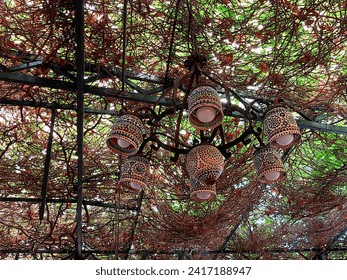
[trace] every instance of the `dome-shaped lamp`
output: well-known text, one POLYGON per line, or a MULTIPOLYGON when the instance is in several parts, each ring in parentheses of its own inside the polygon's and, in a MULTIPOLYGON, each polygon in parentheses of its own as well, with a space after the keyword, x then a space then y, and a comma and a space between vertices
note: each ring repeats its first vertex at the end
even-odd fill
POLYGON ((253 159, 254 165, 256 169, 257 175, 257 180, 262 183, 271 183, 283 179, 286 175, 283 163, 281 159, 280 155, 277 150, 268 146, 263 146, 255 151, 253 155, 253 159))
POLYGON ((222 123, 223 115, 222 104, 219 97, 218 93, 212 86, 204 85, 200 85, 193 89, 190 94, 188 98, 188 106, 189 120, 192 125, 196 128, 200 130, 206 130, 213 129, 218 126, 222 123))
POLYGON ((215 146, 203 144, 195 147, 187 154, 186 161, 186 167, 190 177, 198 181, 202 184, 209 185, 213 185, 222 173, 224 168, 224 160, 223 156, 219 150, 215 146))
POLYGON ((292 114, 288 112, 286 108, 282 107, 274 107, 266 112, 264 120, 264 126, 270 146, 274 148, 286 148, 291 147, 298 143, 301 138, 301 134, 298 126, 292 114))
POLYGON ((106 142, 109 148, 116 153, 121 155, 128 156, 135 155, 138 151, 140 146, 143 141, 143 136, 144 126, 140 118, 136 116, 132 115, 123 115, 117 119, 112 127, 109 135, 106 142))
POLYGON ((215 184, 213 185, 204 185, 200 183, 200 182, 196 180, 191 178, 190 181, 190 198, 193 200, 198 202, 207 201, 213 200, 216 196, 216 188, 215 184))
POLYGON ((134 155, 136 156, 131 156, 125 159, 121 167, 121 174, 119 182, 125 187, 133 190, 140 191, 147 188, 150 167, 150 163, 148 159, 142 156, 134 155))

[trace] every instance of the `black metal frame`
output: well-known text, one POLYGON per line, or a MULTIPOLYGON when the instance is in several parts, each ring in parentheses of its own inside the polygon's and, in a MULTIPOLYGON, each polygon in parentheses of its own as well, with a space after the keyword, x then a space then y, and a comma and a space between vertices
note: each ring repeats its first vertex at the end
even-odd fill
MULTIPOLYGON (((249 256, 253 255, 255 259, 262 255, 273 254, 298 254, 304 258, 311 259, 321 259, 322 254, 326 257, 331 253, 347 253, 347 247, 341 247, 339 248, 331 248, 327 249, 317 248, 289 248, 267 249, 259 251, 237 250, 231 250, 227 249, 221 250, 204 250, 200 251, 190 250, 154 251, 147 251, 141 250, 137 251, 125 249, 117 252, 110 250, 94 250, 82 249, 82 258, 85 259, 91 255, 100 255, 107 256, 124 255, 129 257, 131 255, 135 256, 136 255, 141 257, 142 260, 152 256, 165 255, 170 256, 174 256, 178 259, 188 259, 194 255, 203 258, 204 256, 215 255, 214 259, 218 259, 219 255, 242 255, 243 258, 248 255, 249 256), (309 258, 303 255, 305 253, 310 253, 313 255, 309 258)), ((27 255, 46 254, 55 255, 53 254, 65 255, 69 258, 74 255, 71 249, 48 249, 43 250, 37 249, 38 250, 26 249, 1 249, 0 254, 23 254, 27 255)))

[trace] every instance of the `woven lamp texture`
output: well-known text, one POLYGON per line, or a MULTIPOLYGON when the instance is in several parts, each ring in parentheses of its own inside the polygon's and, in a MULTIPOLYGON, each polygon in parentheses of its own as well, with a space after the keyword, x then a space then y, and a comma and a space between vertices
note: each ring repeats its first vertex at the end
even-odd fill
POLYGON ((298 126, 292 114, 293 113, 288 112, 285 107, 276 107, 267 111, 265 115, 264 122, 264 126, 265 130, 269 143, 272 148, 288 148, 293 146, 299 142, 301 138, 301 134, 298 126), (281 145, 277 143, 276 138, 287 135, 291 133, 294 137, 292 142, 286 145, 281 145))
POLYGON ((191 178, 190 181, 190 198, 195 201, 199 202, 206 201, 214 200, 216 196, 216 188, 215 184, 211 185, 204 185, 202 184, 198 181, 191 178), (199 198, 198 195, 200 193, 208 193, 210 196, 208 198, 204 199, 199 198))
POLYGON ((135 155, 138 151, 140 146, 143 141, 143 136, 144 126, 140 118, 133 115, 123 115, 117 119, 112 127, 107 139, 106 142, 108 146, 112 151, 116 153, 124 156, 128 156, 135 155), (121 147, 118 142, 118 138, 131 144, 127 147, 121 147))
POLYGON ((224 160, 223 156, 219 150, 215 146, 206 144, 202 144, 194 147, 187 155, 186 160, 186 168, 191 178, 192 178, 198 181, 202 184, 213 185, 222 173, 224 168, 224 160))
POLYGON ((197 129, 202 130, 206 130, 213 129, 219 126, 222 122, 224 114, 223 113, 222 104, 219 97, 218 92, 211 86, 205 85, 201 85, 192 90, 188 98, 188 106, 189 120, 192 126, 193 126, 197 129), (207 122, 203 122, 198 119, 197 114, 197 109, 207 107, 213 109, 215 113, 215 117, 211 121, 207 122))
POLYGON ((253 161, 257 174, 257 180, 262 183, 269 183, 281 180, 286 176, 286 172, 280 155, 277 150, 268 146, 257 149, 253 155, 253 161), (279 176, 275 180, 271 181, 266 178, 265 175, 271 172, 279 172, 279 176))
POLYGON ((120 182, 122 186, 134 190, 131 186, 131 183, 134 183, 140 186, 139 191, 148 187, 148 181, 150 173, 150 163, 148 159, 142 156, 135 155, 133 156, 127 157, 121 167, 121 174, 119 182, 120 182))

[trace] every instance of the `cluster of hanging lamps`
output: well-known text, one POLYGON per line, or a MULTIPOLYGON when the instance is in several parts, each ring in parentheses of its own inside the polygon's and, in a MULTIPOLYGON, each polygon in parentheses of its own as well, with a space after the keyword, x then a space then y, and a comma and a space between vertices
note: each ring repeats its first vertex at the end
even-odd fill
POLYGON ((140 155, 136 155, 143 141, 143 137, 145 128, 140 118, 134 115, 127 114, 119 117, 113 125, 106 141, 107 146, 114 152, 125 157, 124 161, 121 167, 120 178, 119 182, 124 187, 138 191, 146 189, 148 185, 148 180, 150 169, 150 163, 148 159, 140 155))
POLYGON ((271 108, 265 113, 264 120, 264 126, 266 135, 269 142, 268 145, 262 146, 256 150, 253 156, 253 160, 257 175, 257 180, 262 183, 272 183, 283 179, 286 175, 286 173, 280 154, 277 149, 286 149, 294 146, 301 140, 301 134, 299 128, 292 114, 283 106, 278 106, 271 108))
MULTIPOLYGON (((215 146, 208 144, 202 144, 192 148, 186 157, 186 168, 190 178, 190 198, 196 201, 213 200, 216 195, 216 188, 215 183, 224 170, 224 158, 220 151, 215 146)), ((224 116, 221 102, 217 90, 213 87, 209 85, 197 85, 191 92, 188 98, 188 112, 189 120, 192 126, 199 130, 211 130, 219 126, 222 122, 224 116)))
MULTIPOLYGON (((264 117, 264 127, 269 144, 260 146, 253 155, 253 160, 257 175, 257 180, 262 183, 271 183, 282 179, 287 175, 278 149, 286 149, 300 142, 301 134, 292 114, 283 106, 270 107, 264 117)), ((120 117, 116 120, 106 141, 109 148, 116 153, 125 157, 121 169, 120 184, 128 188, 139 191, 147 188, 150 166, 149 160, 143 156, 137 154, 142 143, 145 129, 141 119, 134 115, 128 114, 120 117)), ((216 197, 216 182, 224 170, 224 157, 220 150, 212 144, 202 143, 191 148, 186 157, 186 168, 189 175, 190 187, 190 198, 198 202, 212 200, 216 197)), ((221 125, 224 116, 221 102, 217 90, 209 85, 199 85, 190 91, 188 98, 188 117, 190 124, 198 130, 210 131, 221 125)))

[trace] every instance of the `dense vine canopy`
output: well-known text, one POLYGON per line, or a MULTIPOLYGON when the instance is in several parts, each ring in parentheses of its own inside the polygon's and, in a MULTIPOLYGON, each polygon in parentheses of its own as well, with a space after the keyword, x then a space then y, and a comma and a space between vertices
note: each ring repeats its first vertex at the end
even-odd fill
MULTIPOLYGON (((347 255, 347 137, 347 1, 275 0, 178 0, 174 1, 144 0, 113 1, 109 0, 86 0, 84 7, 84 94, 83 196, 82 223, 83 258, 216 259, 303 259, 322 258, 345 259, 347 255), (224 171, 217 183, 217 197, 213 202, 191 202, 184 155, 175 164, 170 160, 171 154, 165 150, 151 151, 151 167, 150 186, 141 194, 122 188, 118 183, 120 166, 123 159, 109 150, 104 143, 111 126, 121 107, 133 111, 145 104, 159 114, 171 99, 174 81, 187 72, 184 62, 194 52, 207 57, 206 71, 217 73, 224 83, 247 101, 259 99, 270 101, 283 99, 297 112, 295 116, 302 130, 301 143, 286 152, 285 165, 288 173, 286 180, 268 186, 257 183, 251 158, 254 151, 253 145, 237 145, 231 149, 232 156, 226 160, 224 171)), ((0 3, 0 258, 43 258, 48 259, 75 258, 77 235, 76 225, 78 165, 77 148, 77 102, 76 88, 78 67, 75 8, 83 1, 41 0, 5 0, 0 3)), ((226 138, 234 139, 243 131, 244 122, 242 118, 225 116, 226 138)), ((183 142, 197 134, 188 121, 182 120, 180 137, 183 142)), ((161 128, 166 134, 174 134, 177 116, 162 119, 161 128)))

